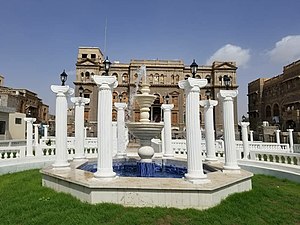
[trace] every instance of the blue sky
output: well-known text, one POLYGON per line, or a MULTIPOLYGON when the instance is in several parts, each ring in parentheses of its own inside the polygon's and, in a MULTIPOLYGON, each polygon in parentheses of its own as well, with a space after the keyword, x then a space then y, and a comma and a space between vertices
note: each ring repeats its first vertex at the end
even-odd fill
POLYGON ((91 46, 100 47, 104 52, 104 32, 105 22, 107 17, 107 42, 106 53, 112 61, 128 62, 132 59, 182 59, 188 66, 194 58, 199 65, 205 65, 214 60, 236 60, 239 68, 237 72, 239 88, 238 107, 240 116, 247 113, 247 84, 259 77, 269 77, 282 73, 282 67, 300 58, 300 9, 300 0, 212 0, 208 1, 192 0, 164 0, 144 1, 130 0, 126 1, 118 0, 103 1, 91 0, 82 1, 74 0, 0 0, 0 72, 5 78, 5 86, 28 89, 37 93, 50 108, 50 112, 54 113, 55 108, 55 96, 50 89, 50 84, 59 84, 59 75, 65 68, 69 76, 67 83, 71 85, 75 78, 75 64, 79 46, 91 46))

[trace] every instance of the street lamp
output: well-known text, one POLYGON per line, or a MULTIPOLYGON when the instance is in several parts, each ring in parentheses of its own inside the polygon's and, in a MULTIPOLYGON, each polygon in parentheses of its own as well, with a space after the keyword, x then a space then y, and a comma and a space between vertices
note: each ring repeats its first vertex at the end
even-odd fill
POLYGON ((211 96, 211 90, 209 89, 208 88, 205 92, 205 94, 207 98, 207 100, 209 100, 211 96))
POLYGON ((195 61, 195 58, 190 66, 191 71, 193 76, 191 77, 194 78, 195 78, 195 74, 197 73, 198 66, 195 61))
POLYGON ((82 97, 84 90, 84 89, 81 84, 78 90, 79 92, 79 96, 82 97))
POLYGON ((246 116, 244 114, 242 117, 242 122, 246 122, 246 116))
POLYGON ((65 83, 67 80, 68 75, 66 74, 65 69, 62 74, 61 73, 60 78, 62 83, 61 86, 65 86, 65 83))
POLYGON ((108 56, 107 56, 103 63, 104 64, 105 76, 108 76, 108 72, 110 68, 111 63, 108 58, 108 56))
POLYGON ((224 75, 223 78, 224 84, 226 88, 227 91, 229 89, 230 81, 231 80, 229 76, 228 75, 224 75))
POLYGON ((163 98, 165 99, 165 103, 168 104, 169 104, 170 96, 168 94, 163 98))

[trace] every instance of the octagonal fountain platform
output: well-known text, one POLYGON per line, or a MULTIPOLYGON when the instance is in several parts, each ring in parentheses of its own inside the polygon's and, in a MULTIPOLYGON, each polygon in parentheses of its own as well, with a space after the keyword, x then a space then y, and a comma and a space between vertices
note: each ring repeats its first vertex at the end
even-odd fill
MULTIPOLYGON (((252 173, 242 170, 237 173, 225 173, 220 170, 207 173, 208 183, 196 184, 189 182, 182 178, 128 177, 117 177, 110 179, 101 179, 95 178, 93 173, 78 168, 90 161, 85 160, 80 162, 71 162, 70 168, 60 169, 51 166, 41 170, 42 176, 42 185, 60 192, 68 193, 81 200, 92 204, 101 203, 111 203, 120 204, 125 206, 144 207, 166 207, 203 209, 212 207, 218 204, 229 195, 234 193, 248 191, 252 189, 251 181, 252 173)), ((179 164, 184 165, 185 161, 181 159, 164 159, 163 163, 179 164)), ((218 168, 222 168, 222 164, 214 163, 213 167, 218 168)))

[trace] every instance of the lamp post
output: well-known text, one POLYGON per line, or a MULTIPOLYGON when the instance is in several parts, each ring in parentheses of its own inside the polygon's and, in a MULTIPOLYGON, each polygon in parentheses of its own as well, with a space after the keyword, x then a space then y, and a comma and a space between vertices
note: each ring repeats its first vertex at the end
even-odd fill
POLYGON ((103 63, 104 64, 105 76, 108 76, 108 72, 110 68, 111 63, 108 58, 108 56, 107 56, 103 63))
POLYGON ((192 79, 193 77, 194 79, 197 72, 198 66, 196 62, 195 63, 195 58, 190 66, 191 71, 193 76, 192 75, 192 79))
POLYGON ((61 83, 62 81, 61 86, 65 86, 65 83, 67 80, 68 75, 66 74, 65 69, 61 75, 60 74, 61 83))
POLYGON ((82 97, 84 90, 85 89, 81 86, 83 85, 81 85, 78 90, 79 92, 79 97, 82 97))

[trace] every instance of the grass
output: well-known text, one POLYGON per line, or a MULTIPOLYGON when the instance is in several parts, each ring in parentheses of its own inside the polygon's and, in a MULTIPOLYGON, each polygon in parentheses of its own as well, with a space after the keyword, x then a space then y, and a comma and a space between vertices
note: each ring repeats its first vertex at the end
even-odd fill
POLYGON ((13 224, 14 225, 43 225, 47 224, 60 225, 89 225, 104 224, 108 225, 115 224, 128 224, 132 225, 139 224, 163 225, 174 224, 184 224, 188 225, 199 224, 203 225, 208 224, 245 224, 249 225, 270 224, 296 224, 300 225, 300 184, 295 183, 266 176, 256 175, 253 178, 253 190, 248 192, 235 194, 230 196, 219 205, 213 208, 201 211, 193 209, 182 210, 171 208, 141 208, 125 207, 113 204, 102 204, 92 205, 83 203, 69 195, 62 193, 58 193, 52 190, 41 186, 41 175, 37 169, 28 171, 0 176, 0 224, 7 225, 13 224))

